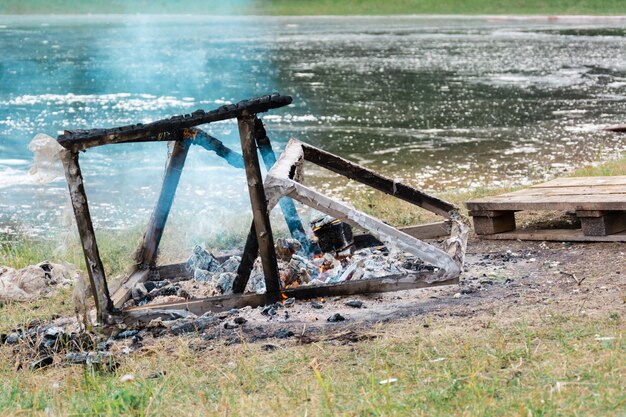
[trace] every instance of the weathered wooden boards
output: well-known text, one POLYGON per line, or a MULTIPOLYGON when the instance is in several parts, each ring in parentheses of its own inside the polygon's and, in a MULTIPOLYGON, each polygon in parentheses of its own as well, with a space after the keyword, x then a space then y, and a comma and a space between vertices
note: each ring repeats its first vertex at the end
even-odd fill
POLYGON ((97 318, 100 323, 105 323, 112 306, 103 266, 98 249, 96 238, 89 210, 87 198, 84 187, 82 174, 80 169, 78 152, 64 150, 61 155, 72 205, 75 216, 83 250, 86 265, 96 306, 97 318))
MULTIPOLYGON (((292 297, 298 299, 309 299, 318 297, 339 296, 386 292, 449 285, 458 283, 458 277, 441 280, 433 280, 432 273, 428 272, 417 273, 373 279, 349 281, 341 283, 316 286, 302 286, 295 289, 287 289, 281 294, 285 297, 292 297)), ((247 306, 256 307, 268 304, 274 301, 270 294, 237 294, 233 295, 220 296, 174 303, 148 305, 129 308, 126 312, 129 322, 140 321, 146 322, 158 317, 166 316, 168 311, 177 310, 189 311, 195 314, 200 315, 209 311, 216 312, 227 311, 233 308, 241 308, 247 306)))
POLYGON ((494 239, 563 240, 590 241, 623 241, 624 237, 614 234, 626 230, 626 176, 616 176, 612 177, 585 177, 563 178, 532 186, 526 189, 500 195, 472 200, 465 203, 473 219, 475 232, 479 235, 494 239), (575 232, 560 230, 526 231, 516 230, 514 212, 523 210, 542 210, 575 211, 581 223, 581 231, 575 232))

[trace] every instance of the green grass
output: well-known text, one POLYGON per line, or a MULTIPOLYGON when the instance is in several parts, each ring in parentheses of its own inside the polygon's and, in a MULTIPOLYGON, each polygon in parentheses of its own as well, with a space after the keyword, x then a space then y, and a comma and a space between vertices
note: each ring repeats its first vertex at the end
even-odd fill
POLYGON ((57 367, 41 371, 14 371, 12 358, 6 351, 0 352, 0 409, 9 416, 22 412, 44 415, 47 410, 55 415, 116 415, 185 416, 189 415, 372 416, 447 416, 451 415, 484 416, 502 415, 515 416, 617 416, 623 414, 626 406, 623 386, 626 369, 623 359, 626 350, 619 321, 609 317, 593 320, 572 316, 532 316, 528 322, 520 319, 509 324, 496 324, 511 318, 505 315, 490 322, 427 317, 377 326, 369 330, 379 337, 371 341, 345 345, 322 342, 306 345, 292 345, 267 353, 259 344, 226 346, 217 341, 207 350, 198 351, 193 348, 203 342, 196 336, 160 340, 153 349, 122 359, 121 367, 114 373, 84 371, 79 367, 57 367), (119 377, 125 374, 135 375, 135 381, 123 383, 119 377), (595 340, 597 334, 616 338, 605 342, 595 340), (381 385, 379 381, 397 377, 396 383, 381 385), (431 324, 427 329, 422 326, 425 320, 431 324), (165 373, 161 376, 150 378, 156 372, 165 373))
POLYGON ((617 15, 626 13, 626 7, 623 0, 431 0, 310 0, 306 1, 292 0, 236 0, 224 1, 212 0, 200 2, 188 0, 162 0, 158 1, 138 0, 131 1, 115 0, 104 2, 89 0, 58 0, 54 1, 32 0, 4 0, 0 4, 0 14, 67 13, 72 14, 95 13, 157 13, 243 14, 278 15, 376 15, 399 14, 518 14, 542 15, 563 14, 617 15))

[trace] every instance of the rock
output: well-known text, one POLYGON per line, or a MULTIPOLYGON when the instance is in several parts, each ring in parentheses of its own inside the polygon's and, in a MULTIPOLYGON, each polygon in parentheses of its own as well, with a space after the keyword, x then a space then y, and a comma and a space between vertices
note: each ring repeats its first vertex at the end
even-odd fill
POLYGON ((88 367, 96 369, 106 368, 109 371, 113 371, 118 365, 113 359, 112 353, 108 352, 97 351, 95 352, 73 352, 66 354, 66 362, 69 364, 82 364, 88 367))
POLYGON ((232 256, 218 267, 221 272, 226 272, 235 273, 237 270, 241 261, 241 257, 237 256, 232 256))
POLYGON ((362 308, 364 304, 362 301, 358 300, 349 300, 345 302, 345 305, 350 307, 357 308, 362 308))
POLYGON ((236 273, 229 272, 220 273, 216 285, 217 289, 223 294, 227 295, 232 293, 232 286, 234 281, 236 277, 236 273))
POLYGON ((462 297, 460 296, 462 296, 460 292, 459 293, 455 293, 453 296, 453 298, 457 299, 462 297))
POLYGON ((242 325, 248 321, 245 318, 241 317, 237 317, 234 319, 234 323, 238 325, 242 325))
POLYGON ((131 338, 138 334, 139 332, 139 330, 127 330, 117 334, 114 338, 115 340, 119 340, 124 339, 131 338))
POLYGON ((276 315, 276 311, 273 305, 267 305, 262 309, 261 314, 264 315, 271 316, 276 315))
POLYGON ((337 313, 336 313, 326 319, 329 322, 336 322, 345 321, 346 319, 341 314, 337 313))
POLYGON ((270 352, 274 351, 278 349, 278 346, 271 344, 265 344, 261 347, 265 350, 269 352, 270 352))
POLYGON ((476 291, 475 290, 475 289, 471 287, 465 287, 460 290, 461 295, 462 294, 470 294, 476 291))
POLYGON ((187 333, 194 332, 197 330, 194 322, 188 319, 178 319, 175 324, 171 325, 170 331, 175 335, 181 335, 187 333))
POLYGON ((199 269, 194 270, 194 275, 193 279, 198 282, 211 282, 213 279, 213 275, 215 275, 211 272, 199 269))
POLYGON ((322 309, 324 307, 323 304, 322 304, 318 302, 313 300, 312 302, 311 300, 311 307, 315 309, 322 309))
POLYGON ((219 263, 215 257, 199 245, 195 245, 193 253, 186 263, 186 267, 188 271, 198 270, 202 270, 212 272, 217 272, 219 269, 219 263))
POLYGON ((237 329, 239 326, 237 324, 233 324, 226 322, 223 327, 228 330, 229 329, 237 329))
POLYGON ((176 296, 186 299, 190 299, 191 297, 191 296, 188 291, 183 288, 181 288, 179 287, 176 291, 176 296))
POLYGON ((32 370, 41 369, 49 366, 53 364, 54 360, 51 356, 47 356, 35 361, 30 364, 30 369, 32 370))
POLYGON ((291 297, 293 298, 288 298, 283 302, 283 306, 288 307, 290 307, 294 305, 295 303, 295 298, 291 297))
POLYGON ((131 291, 131 295, 132 299, 138 302, 148 295, 148 291, 144 284, 142 283, 137 283, 132 289, 131 291))
POLYGON ((219 321, 219 319, 213 316, 210 316, 204 315, 195 319, 194 324, 198 331, 202 331, 209 326, 217 324, 219 321))
POLYGON ((284 329, 283 329, 276 331, 273 335, 273 337, 281 339, 285 339, 291 337, 295 336, 294 335, 293 331, 288 330, 284 329))

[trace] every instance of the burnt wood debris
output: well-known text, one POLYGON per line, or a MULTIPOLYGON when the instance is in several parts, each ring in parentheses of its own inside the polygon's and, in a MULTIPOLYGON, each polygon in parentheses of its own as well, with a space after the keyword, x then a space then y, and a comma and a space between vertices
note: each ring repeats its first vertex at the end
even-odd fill
POLYGON ((277 159, 264 126, 257 114, 289 105, 293 99, 275 93, 229 105, 207 112, 199 110, 192 113, 146 124, 138 124, 114 128, 66 131, 56 139, 65 148, 62 155, 70 196, 84 253, 100 325, 135 322, 176 315, 176 311, 184 310, 200 314, 209 311, 221 311, 244 306, 259 306, 289 297, 303 299, 325 296, 393 291, 457 283, 464 260, 468 229, 456 206, 414 188, 305 143, 291 140, 282 155, 277 159), (187 279, 191 273, 184 264, 158 265, 158 249, 186 158, 192 144, 217 154, 233 167, 245 170, 253 216, 253 220, 232 287, 233 294, 181 302, 124 307, 135 285, 160 279, 187 279), (136 253, 136 266, 119 288, 110 295, 96 240, 79 163, 79 153, 93 147, 133 142, 168 142, 170 151, 160 193, 141 244, 136 253), (308 238, 295 206, 294 200, 334 217, 344 225, 356 226, 366 233, 347 236, 356 245, 382 244, 396 247, 430 264, 432 268, 411 273, 322 285, 281 288, 275 245, 269 214, 272 208, 279 204, 293 239, 297 240, 306 253, 320 253, 318 244, 308 238), (305 160, 442 216, 442 222, 397 229, 300 184, 300 180, 305 160), (242 151, 238 153, 197 127, 225 119, 237 119, 242 151), (255 261, 260 254, 266 290, 264 294, 243 294, 255 261), (449 235, 442 249, 419 240, 449 235), (264 181, 261 174, 259 154, 268 172, 264 181))

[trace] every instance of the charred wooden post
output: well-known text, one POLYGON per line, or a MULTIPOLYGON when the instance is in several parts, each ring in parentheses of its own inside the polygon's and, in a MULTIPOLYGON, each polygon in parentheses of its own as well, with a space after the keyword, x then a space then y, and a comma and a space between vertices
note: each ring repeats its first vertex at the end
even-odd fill
POLYGON ((175 142, 171 153, 169 156, 159 197, 149 223, 148 228, 143 238, 142 244, 138 252, 137 260, 140 269, 145 269, 155 265, 157 256, 158 249, 178 185, 182 171, 191 142, 186 140, 175 142))
POLYGON ((267 294, 276 294, 280 292, 279 274, 269 214, 254 137, 254 123, 255 115, 247 111, 243 111, 238 117, 238 124, 243 156, 246 163, 245 168, 253 214, 254 225, 262 261, 267 294))
POLYGON ((78 159, 78 153, 73 151, 64 150, 61 155, 73 209, 76 220, 85 259, 87 269, 96 306, 98 322, 102 325, 107 323, 108 316, 112 308, 112 303, 110 298, 104 270, 97 245, 96 238, 89 210, 87 197, 85 192, 82 175, 78 159))
POLYGON ((237 270, 237 275, 233 283, 233 291, 236 295, 244 292, 250 277, 250 275, 259 251, 259 246, 256 234, 255 224, 253 219, 246 241, 241 261, 237 270))
MULTIPOLYGON (((281 198, 279 203, 287 224, 289 230, 292 237, 300 242, 305 252, 309 252, 310 243, 307 238, 302 223, 298 214, 293 200, 286 198, 281 198)), ((276 162, 276 157, 262 121, 257 117, 255 117, 255 127, 254 134, 257 146, 262 157, 267 170, 269 171, 276 162)))
POLYGON ((429 195, 410 186, 398 182, 359 165, 310 145, 302 143, 302 147, 304 151, 304 158, 308 161, 316 164, 351 179, 362 183, 386 193, 421 207, 445 218, 450 218, 453 213, 458 211, 458 208, 452 204, 445 201, 429 195))

